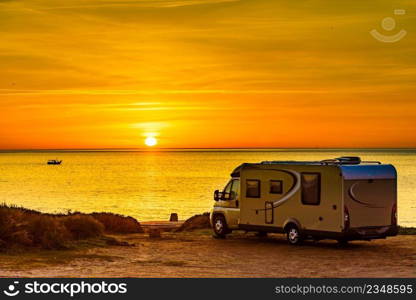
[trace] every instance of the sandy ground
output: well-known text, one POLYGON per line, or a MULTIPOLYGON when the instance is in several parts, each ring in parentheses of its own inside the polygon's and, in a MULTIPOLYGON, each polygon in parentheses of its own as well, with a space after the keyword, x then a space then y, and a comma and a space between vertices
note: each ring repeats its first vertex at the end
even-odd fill
POLYGON ((287 244, 283 235, 270 235, 263 239, 252 234, 234 233, 226 239, 214 239, 208 229, 195 232, 181 233, 164 233, 160 239, 151 239, 145 234, 121 235, 116 238, 136 244, 132 247, 91 245, 74 250, 56 251, 41 251, 17 254, 0 254, 0 276, 5 277, 416 277, 416 236, 401 236, 368 242, 355 241, 343 249, 334 241, 307 242, 301 246, 291 246, 287 244))

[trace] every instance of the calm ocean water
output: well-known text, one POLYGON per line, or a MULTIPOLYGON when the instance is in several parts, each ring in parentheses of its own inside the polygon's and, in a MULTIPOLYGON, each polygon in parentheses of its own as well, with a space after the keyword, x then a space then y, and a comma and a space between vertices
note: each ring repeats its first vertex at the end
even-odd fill
POLYGON ((171 212, 177 212, 181 219, 209 210, 213 203, 213 191, 224 186, 233 168, 244 162, 257 162, 265 160, 317 160, 348 155, 359 155, 365 160, 378 160, 384 163, 393 163, 398 170, 398 201, 399 223, 404 226, 416 226, 416 151, 318 151, 290 151, 286 150, 266 151, 196 151, 152 152, 31 152, 0 153, 0 201, 46 212, 64 212, 68 210, 87 212, 106 211, 133 216, 140 221, 149 220, 167 220, 171 212), (63 164, 59 166, 46 165, 47 159, 63 159, 63 164))

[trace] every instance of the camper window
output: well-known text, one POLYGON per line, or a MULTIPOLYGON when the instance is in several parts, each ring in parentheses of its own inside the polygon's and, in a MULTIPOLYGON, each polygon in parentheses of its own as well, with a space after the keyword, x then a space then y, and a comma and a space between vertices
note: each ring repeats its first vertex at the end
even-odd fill
POLYGON ((221 200, 230 200, 230 196, 231 192, 232 181, 230 180, 226 187, 224 189, 222 195, 221 200))
POLYGON ((260 180, 257 180, 249 179, 247 180, 246 181, 246 197, 249 198, 260 198, 260 180))
POLYGON ((270 183, 270 193, 273 194, 282 194, 283 192, 283 184, 282 180, 271 180, 270 183))
POLYGON ((236 179, 231 182, 233 182, 232 185, 230 197, 230 200, 236 200, 238 198, 238 194, 240 183, 241 182, 237 179, 236 179))
POLYGON ((319 205, 320 203, 321 183, 320 177, 320 173, 302 173, 301 175, 302 191, 302 203, 306 205, 319 205))

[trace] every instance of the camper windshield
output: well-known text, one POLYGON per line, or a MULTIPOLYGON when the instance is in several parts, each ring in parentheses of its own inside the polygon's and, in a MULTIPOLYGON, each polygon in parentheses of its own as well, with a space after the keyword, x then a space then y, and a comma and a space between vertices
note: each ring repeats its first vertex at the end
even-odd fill
POLYGON ((233 180, 232 181, 232 186, 231 191, 230 200, 234 200, 238 199, 238 195, 240 184, 240 183, 239 179, 235 179, 233 180))
POLYGON ((238 192, 239 188, 239 180, 237 179, 233 179, 231 180, 230 180, 224 189, 222 194, 222 200, 235 200, 237 197, 238 192))
POLYGON ((229 194, 231 190, 232 182, 232 180, 230 180, 226 186, 223 191, 224 194, 229 194))

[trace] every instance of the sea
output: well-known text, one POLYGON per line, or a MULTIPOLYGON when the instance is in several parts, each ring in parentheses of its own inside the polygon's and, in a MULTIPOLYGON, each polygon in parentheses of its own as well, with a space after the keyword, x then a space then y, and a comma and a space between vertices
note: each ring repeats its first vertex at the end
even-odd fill
POLYGON ((0 151, 0 202, 51 213, 64 213, 69 211, 92 212, 111 212, 135 217, 140 221, 168 220, 171 213, 177 213, 180 219, 185 219, 194 215, 209 211, 213 204, 213 190, 223 188, 229 179, 231 171, 241 163, 277 160, 319 160, 347 156, 359 156, 364 160, 378 161, 394 165, 398 172, 398 221, 401 226, 416 226, 416 150, 318 149, 311 150, 297 149, 224 149, 220 150, 210 149, 174 149, 176 150, 134 151, 119 150, 51 151, 0 151), (58 159, 63 161, 61 165, 47 165, 48 159, 58 159))

